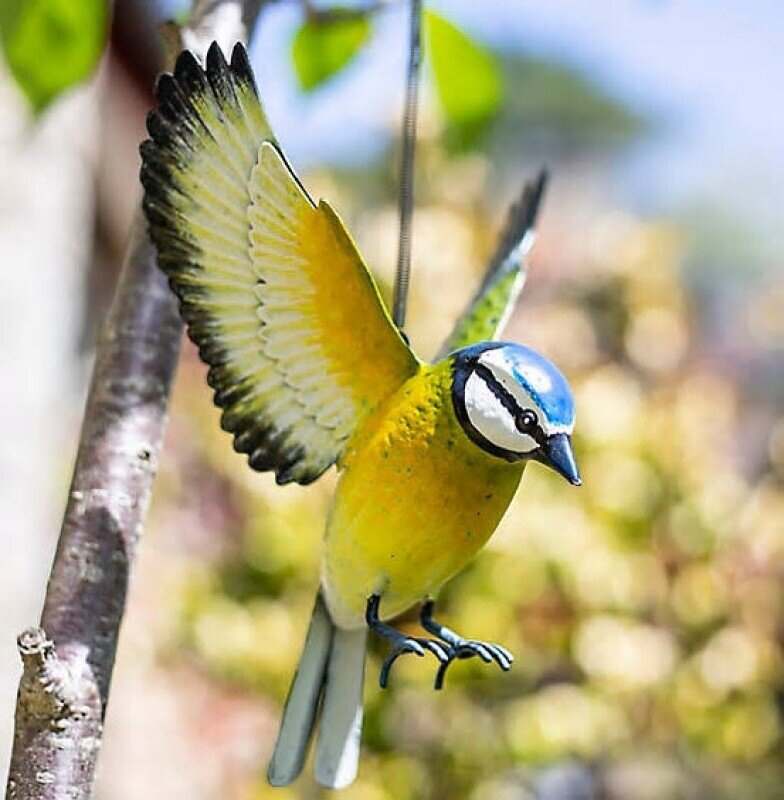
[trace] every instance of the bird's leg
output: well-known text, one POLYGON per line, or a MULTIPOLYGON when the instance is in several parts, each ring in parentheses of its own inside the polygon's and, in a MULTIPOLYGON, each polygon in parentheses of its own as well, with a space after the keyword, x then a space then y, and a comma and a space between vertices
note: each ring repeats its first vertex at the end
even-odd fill
POLYGON ((435 683, 435 689, 441 689, 447 669, 455 658, 463 659, 478 656, 487 664, 494 660, 505 672, 509 670, 514 660, 513 655, 503 647, 497 644, 468 639, 464 638, 447 627, 434 620, 432 616, 434 604, 433 600, 427 600, 421 608, 420 621, 425 630, 450 645, 452 656, 447 662, 442 662, 437 673, 435 683))
POLYGON ((421 657, 428 651, 432 652, 441 664, 440 670, 455 657, 451 647, 433 639, 409 637, 396 630, 379 619, 380 596, 375 594, 368 599, 366 609, 366 621, 369 629, 389 640, 392 646, 390 651, 383 663, 379 677, 380 688, 386 688, 391 667, 398 657, 406 653, 414 653, 421 657))

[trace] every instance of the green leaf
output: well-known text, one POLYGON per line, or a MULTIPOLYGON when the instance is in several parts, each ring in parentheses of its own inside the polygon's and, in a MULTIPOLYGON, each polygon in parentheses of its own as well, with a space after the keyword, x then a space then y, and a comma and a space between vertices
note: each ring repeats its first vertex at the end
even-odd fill
POLYGON ((302 89, 307 92, 312 91, 347 66, 367 41, 371 31, 370 21, 365 14, 334 9, 328 18, 306 20, 297 32, 292 43, 292 53, 294 65, 302 89))
POLYGON ((445 18, 433 12, 425 12, 426 51, 439 100, 447 122, 447 134, 454 144, 464 147, 475 143, 499 109, 502 97, 502 78, 493 55, 476 43, 445 18))
POLYGON ((40 112, 60 93, 87 78, 96 66, 104 46, 108 20, 108 8, 105 0, 0 0, 0 40, 7 65, 35 111, 40 112))

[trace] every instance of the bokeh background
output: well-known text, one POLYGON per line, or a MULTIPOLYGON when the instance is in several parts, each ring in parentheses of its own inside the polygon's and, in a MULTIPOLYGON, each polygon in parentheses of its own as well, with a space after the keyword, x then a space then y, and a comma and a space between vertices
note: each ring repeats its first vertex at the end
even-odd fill
MULTIPOLYGON (((574 383, 578 404, 577 450, 585 485, 577 491, 534 465, 499 531, 472 567, 448 585, 441 602, 443 619, 466 633, 501 641, 518 655, 509 675, 475 663, 456 664, 442 693, 431 692, 432 663, 402 660, 386 693, 376 687, 380 648, 371 651, 366 685, 367 717, 360 779, 343 796, 356 800, 666 800, 680 798, 774 799, 784 797, 784 261, 784 111, 784 8, 778 0, 597 0, 589 4, 554 0, 431 0, 420 130, 410 334, 419 353, 434 353, 479 278, 510 200, 543 163, 553 172, 528 285, 506 337, 533 345, 554 359, 574 383)), ((138 191, 138 149, 157 59, 156 24, 186 11, 187 3, 118 0, 110 26, 95 2, 83 4, 91 16, 50 30, 62 46, 38 54, 28 40, 12 49, 15 0, 0 0, 0 33, 7 65, 0 68, 0 633, 0 761, 7 764, 19 667, 13 637, 37 619, 71 470, 97 328, 110 298, 138 191), (87 32, 94 54, 75 66, 67 45, 87 32), (57 95, 58 85, 91 68, 102 51, 97 71, 86 83, 57 95)), ((321 797, 309 775, 288 791, 268 790, 263 775, 285 693, 301 646, 318 577, 320 537, 335 475, 308 488, 285 487, 250 471, 220 431, 196 353, 186 345, 177 379, 165 450, 124 624, 96 796, 103 800, 321 797)), ((400 2, 355 3, 347 15, 326 3, 265 2, 250 53, 273 127, 314 195, 328 197, 346 220, 387 291, 396 255, 397 140, 405 58, 405 10, 400 2)))

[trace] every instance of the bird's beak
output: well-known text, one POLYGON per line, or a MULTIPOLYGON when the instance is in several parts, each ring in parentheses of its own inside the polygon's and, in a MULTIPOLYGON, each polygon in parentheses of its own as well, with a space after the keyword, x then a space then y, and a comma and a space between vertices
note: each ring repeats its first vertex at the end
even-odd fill
POLYGON ((548 437, 539 449, 537 460, 551 468, 566 479, 573 485, 578 486, 582 483, 574 455, 570 436, 564 433, 557 433, 548 437))

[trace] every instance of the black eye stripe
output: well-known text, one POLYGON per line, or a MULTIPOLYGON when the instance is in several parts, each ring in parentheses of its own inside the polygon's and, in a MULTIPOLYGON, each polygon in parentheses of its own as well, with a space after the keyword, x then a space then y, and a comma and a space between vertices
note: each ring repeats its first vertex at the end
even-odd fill
MULTIPOLYGON (((522 409, 514 397, 495 377, 490 369, 483 364, 477 363, 475 367, 475 372, 485 383, 493 394, 516 421, 526 409, 522 409)), ((524 431, 540 444, 544 438, 544 434, 538 423, 531 431, 524 431)))

